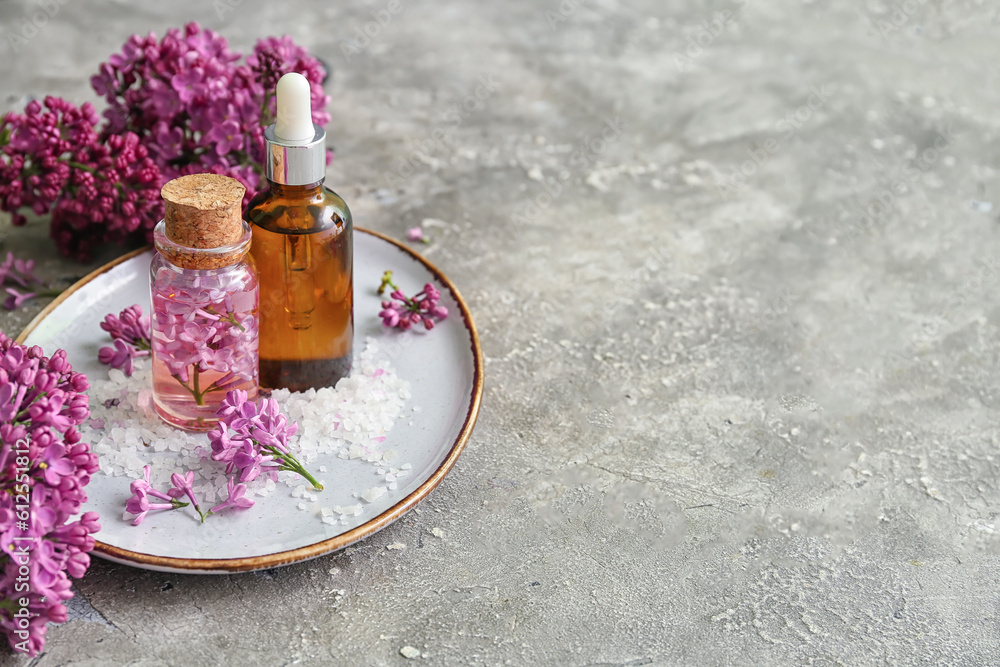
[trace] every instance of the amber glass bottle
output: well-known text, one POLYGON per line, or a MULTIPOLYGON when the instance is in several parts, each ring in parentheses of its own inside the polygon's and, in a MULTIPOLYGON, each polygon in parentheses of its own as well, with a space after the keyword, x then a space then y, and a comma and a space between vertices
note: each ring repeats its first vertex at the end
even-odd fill
POLYGON ((351 214, 343 199, 323 185, 326 168, 325 131, 311 122, 309 83, 300 74, 288 73, 279 80, 276 91, 277 103, 276 123, 265 129, 266 157, 265 172, 269 188, 253 197, 245 217, 253 224, 251 253, 256 261, 260 286, 259 327, 259 354, 260 386, 268 388, 286 388, 296 391, 329 386, 351 373, 353 326, 353 234, 351 214))
POLYGON ((256 261, 261 289, 260 318, 260 384, 268 388, 285 387, 297 392, 314 387, 331 386, 351 372, 353 334, 352 237, 351 213, 344 201, 320 182, 302 187, 272 183, 269 190, 252 199, 247 216, 253 224, 252 253, 256 261))

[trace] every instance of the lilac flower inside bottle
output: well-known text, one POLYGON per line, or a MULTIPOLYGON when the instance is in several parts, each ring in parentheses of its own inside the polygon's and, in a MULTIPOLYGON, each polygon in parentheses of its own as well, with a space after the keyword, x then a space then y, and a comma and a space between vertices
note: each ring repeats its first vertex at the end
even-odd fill
POLYGON ((258 392, 258 279, 250 252, 251 231, 241 214, 244 188, 236 179, 214 174, 196 174, 173 179, 160 191, 165 203, 165 216, 154 231, 156 254, 151 264, 153 396, 156 410, 164 421, 180 428, 199 431, 209 430, 218 423, 217 412, 228 391, 238 389, 255 398, 258 392))

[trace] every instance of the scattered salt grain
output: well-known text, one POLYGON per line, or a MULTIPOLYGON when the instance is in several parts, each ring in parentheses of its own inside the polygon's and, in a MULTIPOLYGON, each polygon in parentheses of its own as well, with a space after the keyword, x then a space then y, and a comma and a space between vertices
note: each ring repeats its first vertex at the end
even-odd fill
POLYGON ((411 659, 418 658, 421 654, 419 650, 411 646, 408 645, 401 648, 399 652, 404 658, 411 659))
POLYGON ((361 514, 363 510, 363 506, 359 504, 357 505, 351 505, 344 507, 337 505, 332 508, 334 513, 344 516, 356 516, 361 514))
POLYGON ((443 538, 444 534, 443 530, 437 527, 434 527, 431 532, 434 536, 439 538, 443 538))
POLYGON ((387 491, 386 487, 382 486, 377 486, 363 491, 359 497, 366 502, 371 503, 386 493, 387 491))
POLYGON ((397 543, 399 542, 388 545, 385 547, 389 550, 402 550, 406 548, 406 545, 403 543, 397 543))

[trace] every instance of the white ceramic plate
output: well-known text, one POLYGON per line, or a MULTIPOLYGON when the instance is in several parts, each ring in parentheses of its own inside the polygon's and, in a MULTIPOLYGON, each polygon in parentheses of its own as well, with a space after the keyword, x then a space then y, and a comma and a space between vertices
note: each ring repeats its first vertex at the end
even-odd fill
MULTIPOLYGON (((100 512, 102 527, 94 553, 110 560, 147 569, 192 573, 228 573, 270 568, 306 560, 344 548, 392 523, 426 497, 451 469, 472 433, 483 391, 482 355, 474 323, 458 291, 435 267, 399 242, 360 228, 354 236, 355 331, 356 349, 370 336, 397 353, 391 359, 399 377, 410 382, 413 403, 422 409, 412 420, 400 420, 389 433, 383 449, 396 449, 400 461, 412 464, 412 474, 399 480, 398 489, 365 506, 363 515, 344 525, 323 524, 313 511, 301 511, 285 486, 246 512, 226 512, 199 526, 181 512, 160 513, 135 528, 121 518, 130 480, 96 473, 87 489, 89 499, 85 509, 100 512), (417 291, 426 281, 437 285, 451 314, 431 332, 403 332, 383 327, 379 318, 380 298, 376 293, 383 270, 393 269, 395 282, 408 291, 417 291)), ((138 302, 149 313, 148 267, 153 251, 140 249, 86 276, 41 312, 22 334, 18 341, 42 347, 48 355, 63 347, 74 369, 94 378, 107 378, 107 368, 97 361, 97 350, 110 341, 99 325, 105 316, 138 302)), ((376 484, 372 465, 329 457, 321 457, 309 467, 314 473, 324 464, 338 475, 322 474, 328 485, 322 493, 322 506, 358 504, 355 495, 376 484)))

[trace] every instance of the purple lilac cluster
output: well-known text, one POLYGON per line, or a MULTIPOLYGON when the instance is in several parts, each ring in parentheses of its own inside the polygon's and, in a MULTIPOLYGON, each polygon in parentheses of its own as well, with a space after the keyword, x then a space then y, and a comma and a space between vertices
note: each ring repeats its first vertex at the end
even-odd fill
POLYGON ((121 243, 163 215, 159 189, 164 180, 159 168, 135 134, 129 132, 101 138, 96 128, 98 118, 92 104, 77 107, 62 99, 49 96, 42 103, 31 101, 22 114, 10 113, 0 118, 0 210, 12 212, 12 224, 23 225, 26 221, 21 209, 30 209, 37 215, 51 214, 50 233, 62 254, 88 260, 95 245, 105 241, 121 243))
POLYGON ((186 276, 177 274, 168 268, 161 268, 158 273, 153 294, 153 346, 154 362, 165 366, 167 372, 191 393, 198 405, 204 405, 206 395, 212 392, 225 392, 248 382, 256 384, 258 377, 257 354, 258 337, 257 300, 255 284, 248 286, 241 277, 224 274, 201 276, 195 285, 188 284, 186 276), (212 372, 216 375, 210 384, 204 386, 199 375, 212 372))
POLYGON ((73 596, 69 579, 82 577, 89 566, 94 534, 100 529, 96 512, 85 512, 73 521, 87 499, 84 489, 98 468, 97 457, 81 439, 77 427, 89 417, 86 376, 73 371, 62 349, 46 359, 40 348, 21 346, 0 331, 0 517, 0 625, 13 648, 33 656, 43 649, 47 622, 65 622, 67 613, 63 602, 73 596))
POLYGON ((192 505, 203 523, 208 516, 230 508, 247 509, 255 504, 247 495, 247 484, 263 474, 275 480, 279 471, 290 471, 301 475, 320 491, 323 486, 311 475, 289 450, 288 441, 297 431, 297 423, 288 423, 274 399, 266 398, 254 404, 244 390, 229 391, 218 412, 220 422, 217 428, 209 433, 213 460, 226 463, 228 495, 226 500, 206 511, 201 510, 193 489, 194 474, 192 470, 183 475, 176 473, 171 476, 172 487, 164 493, 151 488, 151 466, 145 466, 143 479, 133 481, 131 487, 132 495, 126 503, 126 514, 131 516, 132 525, 139 525, 150 511, 176 509, 192 505), (189 502, 180 501, 185 496, 189 502))
POLYGON ((304 467, 290 451, 287 440, 297 432, 298 424, 293 422, 289 424, 273 398, 263 398, 256 404, 248 399, 246 391, 235 390, 228 393, 218 412, 220 422, 215 430, 209 432, 213 460, 225 462, 227 474, 238 474, 240 482, 250 482, 263 473, 276 481, 278 471, 290 471, 303 476, 318 490, 322 490, 322 486, 304 467))
POLYGON ((12 252, 8 252, 6 258, 0 265, 0 286, 9 285, 5 290, 8 296, 4 299, 3 306, 8 310, 13 310, 18 308, 27 301, 38 296, 47 297, 59 294, 58 290, 45 290, 46 285, 33 272, 35 264, 34 260, 24 260, 16 258, 12 252))
POLYGON ((389 287, 393 290, 390 294, 390 299, 382 302, 382 311, 378 314, 383 320, 383 325, 387 327, 397 327, 403 330, 408 330, 414 325, 422 323, 427 330, 433 329, 435 325, 435 319, 439 321, 445 319, 448 314, 447 308, 439 304, 441 294, 432 284, 426 283, 422 291, 411 297, 407 297, 392 281, 392 271, 387 271, 383 273, 382 282, 378 292, 381 296, 389 287))
POLYGON ((142 307, 136 304, 121 311, 119 315, 108 314, 100 325, 102 329, 111 335, 114 347, 104 347, 99 350, 98 358, 100 362, 122 370, 130 377, 134 369, 134 359, 150 355, 151 346, 151 327, 149 317, 143 315, 142 307))
POLYGON ((274 87, 282 74, 294 71, 303 75, 311 82, 313 121, 324 126, 331 120, 325 109, 330 100, 321 87, 326 74, 320 62, 286 36, 260 39, 242 64, 240 53, 231 51, 225 38, 192 22, 182 29, 169 29, 159 42, 154 34, 131 36, 120 53, 112 55, 91 80, 94 91, 106 99, 104 137, 125 132, 135 133, 154 155, 166 181, 187 174, 210 172, 231 176, 247 187, 247 203, 260 187, 264 154, 264 127, 275 121, 274 87))
POLYGON ((103 122, 89 102, 79 107, 54 96, 29 103, 23 114, 9 113, 0 120, 0 210, 12 212, 14 225, 26 223, 22 209, 31 209, 37 215, 51 214, 51 234, 62 254, 87 261, 95 245, 105 242, 121 243, 137 236, 152 241, 152 232, 163 211, 158 189, 168 180, 184 174, 210 172, 232 176, 247 186, 246 204, 261 186, 264 147, 263 130, 275 117, 274 85, 280 76, 293 70, 302 74, 312 83, 313 121, 323 126, 329 122, 322 82, 325 76, 321 63, 287 37, 261 39, 242 64, 240 53, 230 51, 224 38, 191 22, 182 29, 171 29, 159 42, 154 34, 132 36, 90 81, 94 91, 108 102, 103 122))

